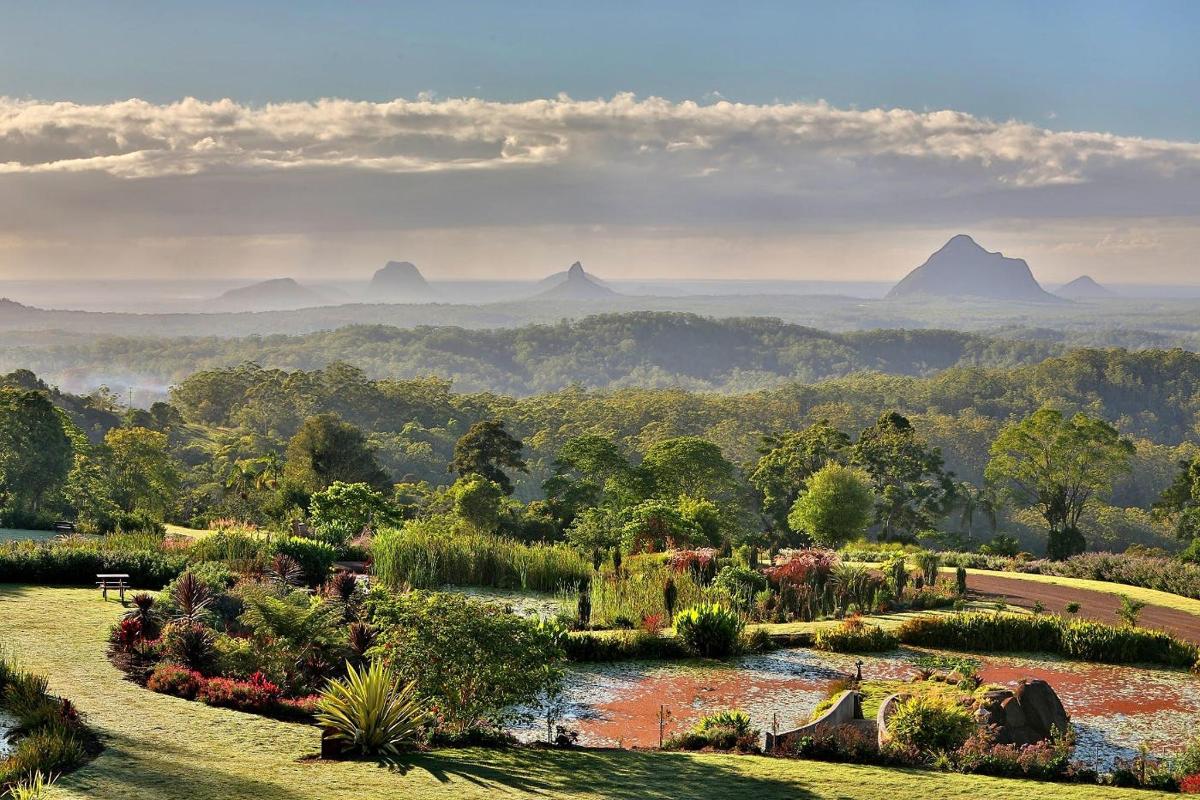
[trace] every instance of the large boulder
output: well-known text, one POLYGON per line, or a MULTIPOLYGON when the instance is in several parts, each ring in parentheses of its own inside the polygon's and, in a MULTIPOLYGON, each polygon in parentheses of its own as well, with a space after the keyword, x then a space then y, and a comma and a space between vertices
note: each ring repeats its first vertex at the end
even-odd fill
POLYGON ((1057 695, 1048 683, 1039 679, 1019 681, 1015 690, 1000 689, 987 692, 982 699, 976 713, 976 719, 980 724, 993 727, 997 743, 1022 746, 1049 739, 1053 730, 1064 733, 1069 725, 1069 716, 1057 695))

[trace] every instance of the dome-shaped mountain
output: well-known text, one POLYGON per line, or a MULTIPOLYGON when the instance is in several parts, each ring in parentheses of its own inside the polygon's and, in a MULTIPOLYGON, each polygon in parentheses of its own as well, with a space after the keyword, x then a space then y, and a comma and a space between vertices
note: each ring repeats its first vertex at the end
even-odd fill
POLYGON ((276 278, 237 288, 228 290, 211 302, 222 311, 251 311, 284 310, 328 305, 331 300, 327 296, 313 289, 303 286, 291 278, 276 278))
POLYGON ((1054 294, 1069 300, 1091 300, 1115 298, 1116 294, 1087 275, 1083 275, 1057 289, 1054 294))
POLYGON ((1063 302, 1063 300, 1045 291, 1034 278, 1028 264, 1022 259, 1008 258, 998 252, 987 251, 966 234, 960 234, 953 237, 923 264, 912 271, 887 294, 888 299, 911 297, 973 297, 992 300, 1027 302, 1063 302))
POLYGON ((436 294, 426 281, 415 265, 410 262, 388 261, 385 266, 374 273, 368 288, 369 302, 402 303, 430 302, 436 298, 436 294))
MULTIPOLYGON (((564 278, 536 296, 541 298, 577 300, 590 300, 614 297, 619 293, 603 285, 597 280, 587 274, 578 260, 566 272, 564 278)), ((557 277, 553 275, 542 283, 557 277)))

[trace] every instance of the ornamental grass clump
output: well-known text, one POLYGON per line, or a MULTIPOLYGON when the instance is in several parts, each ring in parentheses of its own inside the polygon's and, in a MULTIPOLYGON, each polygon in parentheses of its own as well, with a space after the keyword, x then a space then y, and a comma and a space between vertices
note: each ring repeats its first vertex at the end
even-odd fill
POLYGON ((881 652, 895 649, 900 644, 896 636, 878 626, 866 623, 858 616, 846 619, 839 627, 819 629, 814 636, 813 645, 815 649, 831 652, 859 653, 864 652, 881 652))
POLYGON ((709 658, 719 658, 728 656, 738 651, 745 623, 736 611, 715 603, 686 609, 676 616, 674 627, 677 635, 687 650, 696 655, 709 658))
POLYGON ((956 749, 966 741, 976 727, 970 710, 951 697, 938 694, 920 694, 900 702, 887 723, 888 731, 896 742, 903 746, 914 748, 923 753, 933 753, 956 749))
POLYGON ((332 680, 318 700, 315 721, 334 737, 343 741, 349 750, 366 755, 395 755, 402 748, 418 741, 428 717, 417 694, 415 681, 398 688, 395 674, 377 660, 364 668, 346 663, 346 678, 332 680))

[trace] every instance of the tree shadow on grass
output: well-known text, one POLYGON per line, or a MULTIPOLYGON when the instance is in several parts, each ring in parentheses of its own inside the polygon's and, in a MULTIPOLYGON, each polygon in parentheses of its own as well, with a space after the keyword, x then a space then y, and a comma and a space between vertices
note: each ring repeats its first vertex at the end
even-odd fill
MULTIPOLYGON (((725 798, 764 800, 777 797, 798 800, 818 797, 798 780, 748 773, 753 767, 781 763, 749 756, 699 757, 677 753, 618 750, 540 750, 511 748, 500 750, 446 750, 409 755, 388 764, 392 769, 403 774, 420 769, 445 785, 461 780, 483 789, 495 791, 507 790, 554 798, 569 794, 590 794, 610 800, 677 800, 684 797, 725 798)), ((783 771, 758 769, 759 773, 783 771)))
POLYGON ((106 731, 103 738, 105 749, 96 760, 63 777, 62 786, 79 791, 91 800, 235 800, 312 800, 299 786, 293 789, 259 780, 252 775, 229 771, 227 763, 215 758, 197 766, 194 755, 156 742, 153 746, 123 734, 106 731))

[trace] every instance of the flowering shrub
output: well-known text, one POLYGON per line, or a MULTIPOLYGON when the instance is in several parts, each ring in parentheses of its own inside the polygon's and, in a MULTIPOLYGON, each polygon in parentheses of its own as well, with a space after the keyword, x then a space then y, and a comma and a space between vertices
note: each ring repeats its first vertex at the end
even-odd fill
POLYGON ((678 573, 689 571, 697 582, 706 585, 712 582, 716 574, 718 551, 712 548, 700 548, 692 550, 677 550, 672 553, 668 562, 671 569, 678 573))
POLYGON ((316 694, 295 698, 283 698, 278 701, 276 709, 278 716, 288 719, 303 720, 309 720, 315 715, 321 695, 316 694))
POLYGON ((851 725, 839 725, 825 728, 810 736, 801 737, 788 743, 782 752, 787 755, 819 760, 845 762, 866 763, 878 760, 880 755, 876 738, 851 725))
POLYGON ((147 681, 147 687, 152 691, 189 699, 194 699, 205 681, 200 673, 174 663, 162 663, 155 668, 147 681))
POLYGON ((1179 781, 1179 789, 1182 794, 1200 794, 1200 774, 1192 774, 1184 777, 1179 781))
POLYGON ((959 771, 1005 777, 1025 777, 1048 780, 1065 776, 1070 766, 1070 757, 1073 744, 1073 735, 1070 731, 1051 740, 1038 742, 1020 747, 1012 744, 997 744, 988 730, 981 728, 975 731, 954 754, 959 771))
POLYGON ((785 584, 800 585, 823 585, 839 562, 837 554, 833 551, 821 548, 810 548, 801 550, 783 550, 775 559, 774 566, 765 571, 768 578, 777 588, 785 584))
POLYGON ((652 634, 658 634, 665 626, 665 622, 663 614, 659 613, 649 613, 642 618, 641 629, 647 633, 652 634))
POLYGON ((280 688, 256 672, 250 679, 245 681, 227 678, 210 678, 202 684, 197 694, 197 698, 208 705, 260 713, 264 711, 271 710, 280 697, 280 688))

